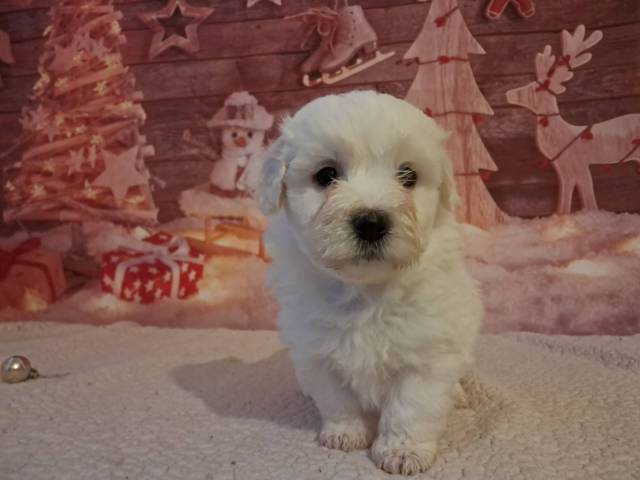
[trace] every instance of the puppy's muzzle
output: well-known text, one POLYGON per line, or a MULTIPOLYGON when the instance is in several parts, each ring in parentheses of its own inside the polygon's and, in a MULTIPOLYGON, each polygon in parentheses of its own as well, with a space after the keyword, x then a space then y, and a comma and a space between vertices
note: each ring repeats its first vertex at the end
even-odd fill
POLYGON ((353 214, 351 218, 351 225, 354 232, 359 241, 369 245, 381 242, 384 238, 389 233, 391 224, 389 216, 386 212, 379 210, 368 210, 359 211, 353 214))

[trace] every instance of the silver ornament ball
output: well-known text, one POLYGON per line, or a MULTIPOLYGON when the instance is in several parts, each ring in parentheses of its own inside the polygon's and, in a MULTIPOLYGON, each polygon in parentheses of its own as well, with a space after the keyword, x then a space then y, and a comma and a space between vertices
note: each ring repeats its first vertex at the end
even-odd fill
POLYGON ((2 364, 2 372, 1 370, 2 381, 9 383, 17 383, 22 382, 30 378, 34 378, 38 376, 38 372, 32 368, 31 363, 28 358, 18 355, 7 358, 2 364))

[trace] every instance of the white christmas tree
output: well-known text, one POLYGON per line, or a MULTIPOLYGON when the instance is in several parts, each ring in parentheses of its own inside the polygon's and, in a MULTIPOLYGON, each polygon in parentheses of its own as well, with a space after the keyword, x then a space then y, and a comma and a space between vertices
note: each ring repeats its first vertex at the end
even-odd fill
POLYGON ((120 29, 121 12, 115 11, 111 0, 60 0, 51 8, 52 23, 45 31, 46 40, 44 50, 39 60, 39 79, 33 88, 31 105, 24 109, 21 122, 23 127, 25 146, 17 175, 5 185, 5 220, 74 220, 103 219, 131 223, 155 223, 157 214, 149 186, 149 176, 143 157, 155 154, 153 148, 140 133, 140 127, 145 121, 145 113, 139 102, 142 98, 141 92, 135 90, 135 79, 122 62, 120 47, 125 41, 120 29))
POLYGON ((484 54, 485 52, 469 31, 460 11, 456 0, 433 0, 422 30, 403 58, 409 63, 418 63, 418 72, 406 96, 406 100, 413 104, 435 119, 440 126, 452 133, 448 141, 448 147, 454 168, 456 183, 461 199, 458 215, 459 220, 483 227, 488 227, 502 221, 505 215, 497 206, 487 190, 483 180, 489 172, 498 170, 477 132, 476 123, 483 115, 493 115, 493 111, 482 94, 475 80, 468 58, 468 54, 484 54))

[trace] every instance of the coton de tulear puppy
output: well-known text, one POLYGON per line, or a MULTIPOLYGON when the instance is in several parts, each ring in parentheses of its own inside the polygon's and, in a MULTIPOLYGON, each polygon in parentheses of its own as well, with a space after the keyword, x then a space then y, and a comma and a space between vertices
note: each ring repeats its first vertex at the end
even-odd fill
POLYGON ((446 136, 433 120, 409 104, 391 96, 372 92, 354 92, 316 99, 283 123, 281 137, 273 144, 265 160, 259 191, 262 208, 273 217, 266 239, 273 262, 269 280, 282 306, 278 321, 282 340, 287 344, 302 391, 312 397, 322 416, 321 445, 346 451, 371 447, 371 456, 377 466, 390 473, 412 474, 426 470, 434 461, 438 440, 455 397, 461 394, 459 380, 469 366, 483 310, 474 282, 465 269, 459 234, 454 217, 456 197, 452 169, 443 145, 446 136))

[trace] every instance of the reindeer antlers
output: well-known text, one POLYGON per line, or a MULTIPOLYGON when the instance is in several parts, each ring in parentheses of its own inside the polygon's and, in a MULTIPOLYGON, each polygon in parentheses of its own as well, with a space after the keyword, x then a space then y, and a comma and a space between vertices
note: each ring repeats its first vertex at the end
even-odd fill
POLYGON ((576 29, 572 36, 568 31, 563 30, 562 35, 562 45, 563 59, 567 62, 571 68, 577 68, 589 62, 592 58, 592 54, 586 51, 601 41, 604 36, 600 30, 593 31, 590 36, 585 39, 586 30, 584 25, 579 25, 576 29))
POLYGON ((536 58, 536 66, 537 80, 540 85, 540 89, 549 91, 555 94, 562 94, 566 89, 562 84, 573 77, 572 70, 581 66, 589 62, 592 58, 592 54, 586 51, 602 40, 603 36, 602 32, 598 30, 593 32, 585 40, 586 29, 584 25, 579 25, 572 34, 565 30, 562 33, 562 50, 563 56, 556 61, 556 57, 552 53, 551 46, 547 45, 542 53, 539 53, 536 58))

